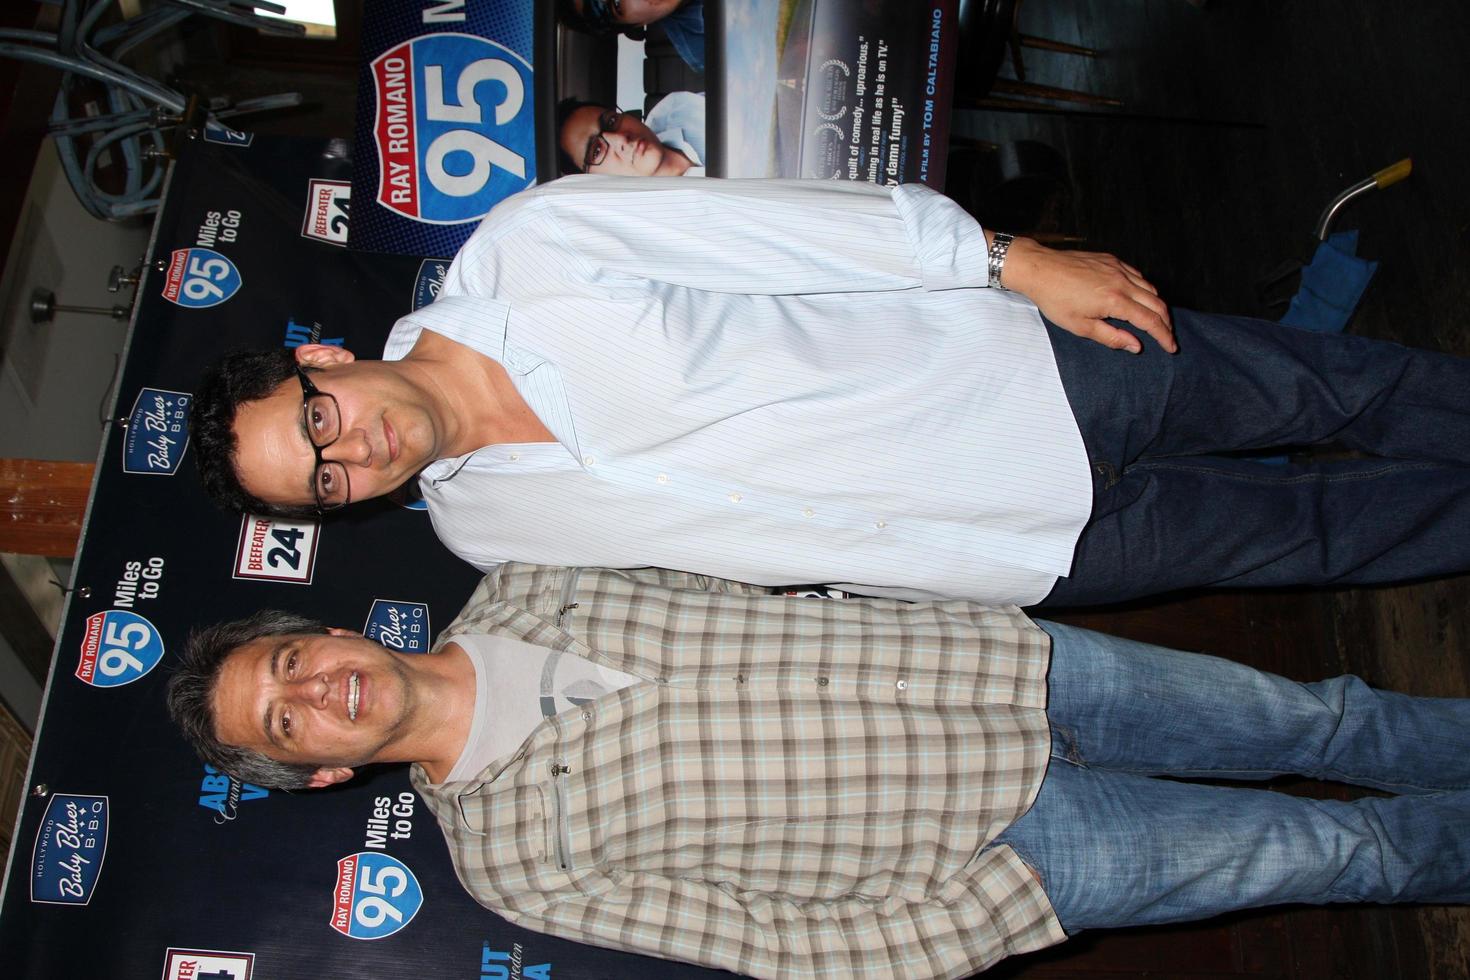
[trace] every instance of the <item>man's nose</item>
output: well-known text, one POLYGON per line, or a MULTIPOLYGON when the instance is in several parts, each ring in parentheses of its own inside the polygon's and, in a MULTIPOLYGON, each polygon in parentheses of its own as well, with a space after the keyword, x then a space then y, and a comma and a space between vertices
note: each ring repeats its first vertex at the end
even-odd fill
POLYGON ((338 462, 364 464, 371 458, 372 447, 365 431, 361 428, 345 429, 336 441, 322 450, 322 455, 324 459, 338 462))
POLYGON ((316 708, 324 707, 330 699, 331 681, 325 674, 316 674, 303 677, 289 683, 287 689, 287 696, 301 704, 316 708))
POLYGON ((617 130, 612 130, 604 134, 604 138, 608 141, 609 147, 612 151, 620 156, 624 154, 633 142, 629 136, 617 130))

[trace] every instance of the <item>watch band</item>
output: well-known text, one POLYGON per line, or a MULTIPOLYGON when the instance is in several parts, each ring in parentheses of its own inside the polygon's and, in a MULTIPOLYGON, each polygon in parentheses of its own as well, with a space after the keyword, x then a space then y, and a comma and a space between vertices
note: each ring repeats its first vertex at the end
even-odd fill
POLYGON ((987 256, 988 284, 990 288, 1004 289, 1001 280, 1003 268, 1014 236, 1003 232, 993 232, 987 256))

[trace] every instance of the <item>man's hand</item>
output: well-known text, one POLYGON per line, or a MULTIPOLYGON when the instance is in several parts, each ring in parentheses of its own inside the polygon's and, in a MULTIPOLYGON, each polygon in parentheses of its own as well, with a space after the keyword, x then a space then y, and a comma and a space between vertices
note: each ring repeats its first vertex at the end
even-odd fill
POLYGON ((1112 348, 1138 353, 1142 348, 1140 339, 1132 333, 1105 322, 1108 317, 1124 320, 1153 337, 1163 349, 1173 354, 1177 349, 1167 304, 1159 297, 1157 289, 1135 268, 1110 254, 1049 249, 1030 239, 1017 237, 1012 244, 1002 272, 1002 285, 1021 294, 1036 304, 1047 319, 1068 331, 1112 348))

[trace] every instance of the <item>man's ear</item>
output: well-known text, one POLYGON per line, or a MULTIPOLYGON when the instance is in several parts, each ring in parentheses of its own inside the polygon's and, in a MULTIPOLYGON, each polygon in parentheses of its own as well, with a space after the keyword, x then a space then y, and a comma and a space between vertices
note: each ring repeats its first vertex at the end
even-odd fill
POLYGON ((318 768, 312 776, 308 784, 308 788, 324 788, 350 779, 354 774, 354 769, 346 767, 335 767, 331 768, 318 768))
POLYGON ((295 349, 296 362, 303 367, 320 368, 335 365, 351 363, 355 358, 351 351, 339 346, 318 344, 302 344, 295 349))

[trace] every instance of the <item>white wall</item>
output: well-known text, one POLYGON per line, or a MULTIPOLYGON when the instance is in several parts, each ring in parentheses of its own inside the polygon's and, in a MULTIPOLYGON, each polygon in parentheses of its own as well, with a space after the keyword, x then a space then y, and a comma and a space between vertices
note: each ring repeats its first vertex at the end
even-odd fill
POLYGON ((0 288, 0 334, 5 340, 0 388, 0 456, 93 462, 103 437, 99 420, 123 343, 127 323, 100 316, 58 313, 50 324, 32 324, 27 313, 33 287, 51 289, 62 304, 104 307, 131 305, 131 290, 113 294, 106 290, 107 273, 114 264, 134 269, 147 246, 149 222, 121 225, 95 220, 78 204, 58 164, 50 142, 42 145, 0 288))

